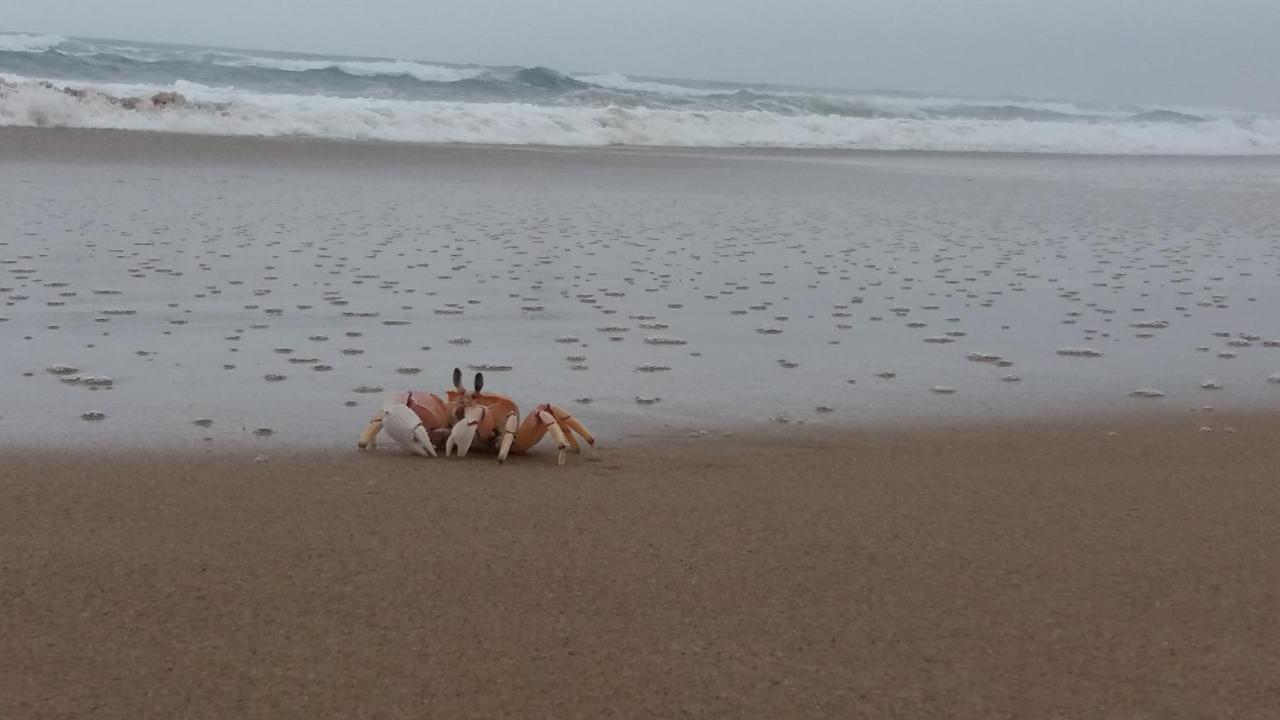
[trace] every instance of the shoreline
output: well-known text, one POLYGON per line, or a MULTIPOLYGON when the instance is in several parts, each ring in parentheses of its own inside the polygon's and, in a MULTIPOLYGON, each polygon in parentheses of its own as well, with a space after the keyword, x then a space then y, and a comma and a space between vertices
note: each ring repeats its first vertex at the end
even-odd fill
POLYGON ((11 579, 0 592, 0 714, 114 717, 418 717, 429 715, 508 717, 731 715, 738 717, 1266 717, 1280 700, 1277 634, 1280 570, 1268 553, 1280 543, 1278 419, 1222 413, 1207 434, 1180 420, 902 431, 740 434, 609 448, 558 468, 549 452, 497 466, 491 459, 427 460, 399 454, 268 449, 266 462, 226 453, 5 451, 0 496, 0 562, 11 579))
POLYGON ((83 145, 90 145, 92 160, 150 162, 173 158, 174 147, 203 154, 235 150, 237 145, 258 146, 272 151, 272 158, 261 158, 258 152, 236 153, 235 161, 259 158, 264 162, 278 162, 277 154, 292 148, 362 149, 370 153, 370 162, 413 162, 423 155, 470 152, 560 154, 597 154, 603 156, 627 156, 706 159, 845 159, 850 160, 899 159, 935 160, 951 158, 959 160, 1037 159, 1133 162, 1242 162, 1275 163, 1280 154, 1126 154, 969 150, 941 150, 749 146, 733 147, 657 145, 562 145, 416 142, 378 139, 350 139, 303 136, 234 135, 96 128, 0 126, 0 162, 11 160, 84 160, 83 145), (77 136, 82 140, 75 149, 44 141, 77 136), (136 154, 143 149, 155 152, 138 158, 136 154))
MULTIPOLYGON (((900 437, 979 434, 996 435, 1028 431, 1047 434, 1064 430, 1102 436, 1117 428, 1157 429, 1174 435, 1208 428, 1230 428, 1233 433, 1245 428, 1270 427, 1280 416, 1268 400, 1248 407, 1226 406, 1120 408, 1110 407, 1091 409, 1070 408, 1051 413, 961 418, 951 415, 931 417, 871 416, 861 420, 831 419, 746 420, 706 423, 694 418, 684 422, 668 417, 657 418, 593 416, 589 429, 602 446, 634 451, 650 450, 665 443, 687 441, 713 443, 725 439, 752 438, 782 445, 805 446, 829 437, 860 436, 881 439, 900 437)), ((348 428, 349 443, 309 437, 284 425, 275 426, 267 436, 256 436, 251 424, 229 431, 223 424, 206 427, 192 425, 189 437, 160 436, 159 440, 148 437, 147 428, 139 428, 136 438, 121 437, 119 428, 95 438, 91 433, 104 421, 85 423, 73 446, 65 446, 66 434, 41 439, 21 438, 9 433, 0 443, 0 451, 8 455, 40 455, 55 451, 62 455, 192 457, 267 452, 333 454, 356 453, 355 442, 365 423, 348 428)), ((398 446, 384 434, 379 439, 376 455, 402 454, 398 446)), ((554 456, 550 439, 546 437, 532 452, 538 456, 554 456)), ((0 423, 18 421, 16 417, 0 416, 0 423)))

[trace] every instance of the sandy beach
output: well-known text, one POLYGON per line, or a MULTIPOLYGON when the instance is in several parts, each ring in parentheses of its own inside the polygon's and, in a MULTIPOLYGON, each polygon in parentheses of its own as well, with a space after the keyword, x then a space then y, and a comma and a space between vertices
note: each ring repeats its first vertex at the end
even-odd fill
POLYGON ((1280 179, 1276 158, 1129 158, 781 151, 493 148, 316 142, 66 130, 0 130, 0 718, 836 717, 841 718, 1273 718, 1280 703, 1280 444, 1280 219, 1273 202, 1280 179), (388 447, 360 455, 354 439, 387 392, 416 387, 441 392, 453 366, 487 373, 486 389, 571 408, 602 441, 599 454, 558 467, 545 447, 500 467, 490 457, 420 461, 388 447))
POLYGON ((560 468, 545 454, 498 466, 489 458, 421 461, 390 451, 265 451, 265 463, 246 452, 6 452, 0 494, 0 639, 0 716, 8 718, 834 717, 849 718, 1272 718, 1280 702, 1280 523, 1280 424, 1272 417, 1204 414, 1141 420, 834 433, 788 428, 770 435, 670 439, 598 452, 560 468))

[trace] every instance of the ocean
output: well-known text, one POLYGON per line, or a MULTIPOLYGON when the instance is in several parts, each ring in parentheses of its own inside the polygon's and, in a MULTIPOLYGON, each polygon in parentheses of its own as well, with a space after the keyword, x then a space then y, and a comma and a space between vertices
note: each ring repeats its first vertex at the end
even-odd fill
POLYGON ((848 90, 658 78, 535 67, 502 67, 384 58, 348 57, 10 33, 0 35, 0 126, 143 130, 194 134, 504 145, 811 148, 1145 155, 1280 155, 1280 116, 1219 109, 1007 97, 963 97, 880 90, 848 90), (179 93, 178 102, 152 103, 157 93, 179 93))

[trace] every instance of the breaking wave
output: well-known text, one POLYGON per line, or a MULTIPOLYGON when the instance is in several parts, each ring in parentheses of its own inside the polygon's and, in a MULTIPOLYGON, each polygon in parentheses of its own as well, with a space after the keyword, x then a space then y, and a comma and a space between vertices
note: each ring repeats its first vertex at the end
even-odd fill
POLYGON ((765 147, 1132 154, 1280 154, 1280 123, 1258 121, 1245 125, 1227 119, 1194 123, 1119 122, 1072 123, 954 119, 860 118, 831 115, 788 115, 763 111, 696 111, 618 107, 546 106, 533 104, 387 100, 256 94, 183 83, 168 88, 120 87, 89 91, 9 78, 0 89, 0 124, 9 126, 103 128, 223 135, 277 136, 440 143, 588 146, 627 145, 721 147, 765 147), (182 94, 182 101, 162 106, 122 102, 121 97, 173 90, 182 94))
POLYGON ((390 59, 337 57, 0 33, 0 125, 144 130, 226 135, 289 136, 357 140, 575 146, 629 145, 1130 154, 1280 154, 1280 117, 1262 114, 1011 97, 989 98, 943 97, 885 91, 862 92, 635 77, 617 73, 566 73, 543 67, 491 67, 390 59), (181 93, 178 101, 146 102, 157 93, 181 93))
POLYGON ((482 69, 467 69, 402 60, 376 61, 343 61, 243 56, 211 60, 212 64, 228 67, 257 67, 292 72, 335 70, 352 76, 365 77, 388 76, 393 77, 410 77, 424 82, 441 83, 456 82, 482 76, 486 71, 482 69))
POLYGON ((45 52, 66 43, 66 38, 52 35, 0 34, 0 51, 9 52, 45 52))
POLYGON ((615 72, 604 74, 575 76, 578 80, 591 85, 619 90, 693 97, 716 95, 725 92, 719 89, 700 89, 664 82, 637 80, 628 77, 620 73, 615 72))

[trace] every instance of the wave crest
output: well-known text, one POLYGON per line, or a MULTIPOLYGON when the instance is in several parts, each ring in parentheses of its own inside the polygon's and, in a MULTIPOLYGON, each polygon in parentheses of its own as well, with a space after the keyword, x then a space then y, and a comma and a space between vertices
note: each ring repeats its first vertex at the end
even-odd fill
POLYGON ((25 52, 40 53, 56 48, 65 43, 66 39, 60 36, 52 35, 10 34, 0 34, 0 51, 15 52, 25 52))
POLYGON ((461 68, 410 61, 395 60, 377 61, 342 61, 260 57, 254 56, 234 56, 212 59, 210 63, 226 67, 248 68, 253 67, 292 72, 335 70, 349 75, 361 77, 396 76, 406 76, 425 82, 444 83, 455 82, 479 77, 485 73, 484 69, 461 68))
POLYGON ((637 80, 620 73, 613 72, 604 74, 588 75, 576 75, 575 79, 591 85, 617 90, 651 93, 660 95, 687 96, 695 97, 722 94, 723 90, 715 90, 699 89, 655 81, 637 80))
POLYGON ((220 135, 287 136, 358 140, 525 145, 828 148, 850 149, 1188 155, 1280 154, 1280 120, 1261 118, 1246 122, 1219 120, 1191 123, 1164 123, 1124 121, 1090 123, 793 115, 764 111, 695 111, 633 107, 548 106, 509 102, 482 103, 253 94, 186 83, 168 87, 131 88, 136 95, 178 90, 186 96, 182 102, 155 104, 122 102, 120 97, 102 89, 70 88, 0 76, 0 125, 165 131, 220 135))

